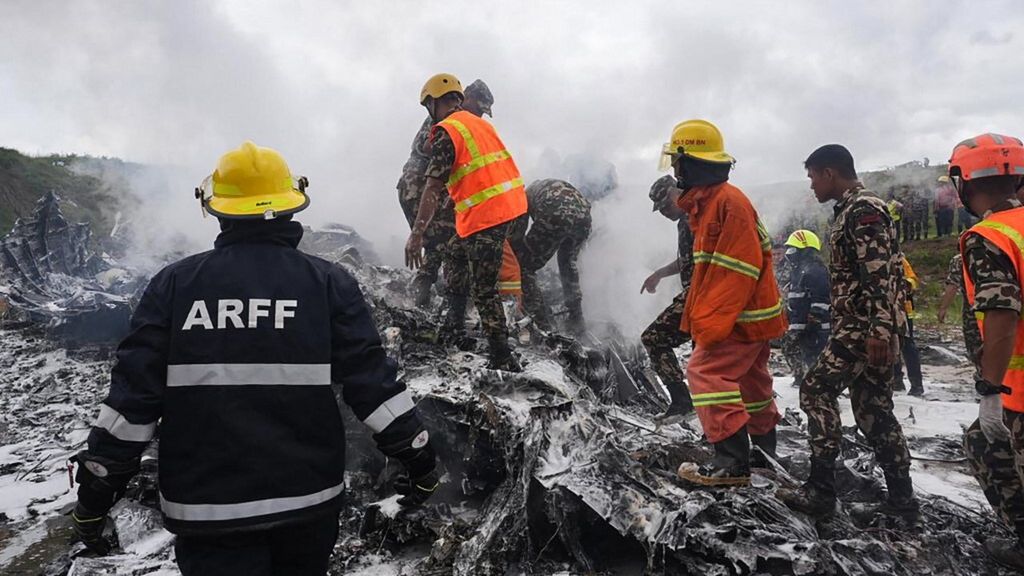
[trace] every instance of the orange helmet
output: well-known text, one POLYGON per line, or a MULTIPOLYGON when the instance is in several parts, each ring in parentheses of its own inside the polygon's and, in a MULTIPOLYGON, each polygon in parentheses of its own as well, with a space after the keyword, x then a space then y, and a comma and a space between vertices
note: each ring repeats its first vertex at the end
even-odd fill
POLYGON ((952 178, 968 181, 973 179, 1005 175, 1013 175, 1024 176, 1024 143, 1018 138, 992 133, 986 133, 963 141, 956 145, 949 161, 949 174, 952 178))

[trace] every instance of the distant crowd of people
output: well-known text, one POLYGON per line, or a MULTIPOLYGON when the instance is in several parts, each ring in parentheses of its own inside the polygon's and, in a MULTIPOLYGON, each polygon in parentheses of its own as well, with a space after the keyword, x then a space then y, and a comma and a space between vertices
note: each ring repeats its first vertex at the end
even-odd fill
POLYGON ((948 177, 944 175, 939 177, 934 188, 922 188, 907 184, 890 187, 887 198, 887 204, 890 214, 896 225, 897 233, 901 242, 928 239, 930 228, 930 217, 934 218, 937 237, 949 236, 968 229, 978 221, 965 209, 948 177))

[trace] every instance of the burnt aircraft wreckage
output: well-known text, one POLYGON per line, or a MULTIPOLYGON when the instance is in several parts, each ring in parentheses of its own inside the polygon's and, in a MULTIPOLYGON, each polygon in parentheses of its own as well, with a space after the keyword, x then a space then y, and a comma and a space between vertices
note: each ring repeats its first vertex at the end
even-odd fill
MULTIPOLYGON (((858 501, 876 501, 884 483, 864 440, 848 429, 844 441, 842 510, 826 523, 790 511, 773 496, 775 487, 797 483, 807 470, 805 426, 799 413, 788 410, 779 428, 780 458, 767 469, 755 469, 753 486, 734 489, 697 489, 679 480, 674 472, 681 461, 703 461, 712 455, 695 422, 658 427, 652 417, 663 409, 663 393, 641 348, 606 328, 582 341, 532 332, 532 344, 519 347, 527 367, 519 375, 488 370, 482 354, 447 350, 434 343, 439 316, 417 309, 406 292, 407 271, 367 263, 348 228, 311 238, 302 247, 339 262, 356 276, 368 298, 386 345, 399 364, 446 469, 443 489, 421 508, 401 509, 391 491, 390 477, 400 468, 378 454, 369 432, 343 406, 349 438, 348 493, 332 573, 458 575, 549 574, 795 574, 808 575, 901 574, 1001 574, 982 549, 982 539, 1003 531, 989 511, 969 509, 944 497, 922 494, 922 527, 908 530, 856 514, 858 501)), ((90 325, 98 309, 127 310, 144 279, 126 277, 110 292, 95 276, 119 268, 116 262, 100 260, 85 250, 88 231, 63 221, 54 197, 48 197, 3 242, 3 279, 12 314, 23 319, 0 330, 0 441, 15 458, 0 462, 0 486, 16 481, 44 483, 64 475, 64 459, 80 449, 98 402, 106 391, 111 355, 107 347, 86 355, 69 351, 62 320, 70 316, 90 325)), ((0 566, 32 566, 30 573, 83 576, 106 574, 175 574, 172 538, 160 525, 156 479, 158 439, 144 457, 143 470, 112 514, 111 526, 119 544, 112 556, 90 558, 81 545, 67 543, 70 531, 58 512, 74 499, 71 494, 30 502, 26 519, 0 519, 0 543, 24 547, 14 565, 0 553, 0 566)), ((954 441, 915 446, 922 458, 954 462, 963 457, 954 441)))

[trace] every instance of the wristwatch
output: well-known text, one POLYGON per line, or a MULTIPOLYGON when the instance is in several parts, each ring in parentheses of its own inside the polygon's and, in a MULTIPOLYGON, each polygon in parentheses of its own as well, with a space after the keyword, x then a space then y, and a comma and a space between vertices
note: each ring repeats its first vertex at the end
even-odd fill
POLYGON ((982 396, 989 396, 1003 393, 1007 394, 1011 394, 1011 389, 1005 385, 993 383, 983 378, 977 378, 975 382, 975 388, 978 394, 982 396))

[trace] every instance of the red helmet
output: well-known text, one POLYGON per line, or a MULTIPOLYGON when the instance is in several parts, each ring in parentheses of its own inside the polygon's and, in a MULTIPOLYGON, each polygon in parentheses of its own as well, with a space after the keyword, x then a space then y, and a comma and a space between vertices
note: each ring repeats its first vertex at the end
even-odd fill
POLYGON ((956 145, 949 161, 949 176, 966 181, 993 176, 1012 175, 1024 176, 1024 144, 1019 138, 991 133, 986 133, 963 141, 956 145))

